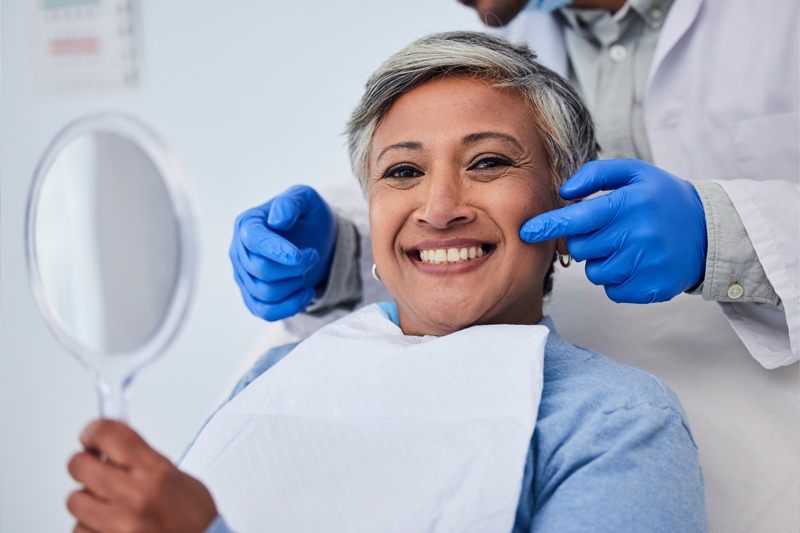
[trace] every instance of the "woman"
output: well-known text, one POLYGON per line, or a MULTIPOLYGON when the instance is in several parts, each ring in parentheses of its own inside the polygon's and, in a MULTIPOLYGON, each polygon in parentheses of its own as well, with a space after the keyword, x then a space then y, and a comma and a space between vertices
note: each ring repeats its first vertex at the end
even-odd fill
MULTIPOLYGON (((558 186, 598 152, 592 124, 584 105, 563 79, 536 63, 530 50, 478 33, 448 33, 423 38, 389 59, 369 80, 364 97, 347 125, 352 166, 368 197, 375 272, 395 298, 397 304, 381 304, 383 323, 394 322, 404 339, 449 339, 474 330, 491 337, 494 325, 547 326, 550 331, 544 351, 543 389, 522 475, 522 485, 513 522, 514 531, 706 531, 703 476, 686 418, 675 395, 653 377, 616 363, 599 354, 570 345, 558 336, 551 321, 542 315, 542 301, 551 288, 556 251, 566 256, 564 241, 527 244, 519 239, 519 228, 529 218, 559 207, 558 186)), ((102 420, 89 425, 80 439, 89 452, 78 453, 69 463, 70 474, 87 488, 70 496, 67 507, 78 519, 77 531, 112 531, 122 522, 132 530, 229 531, 202 483, 176 469, 124 425, 102 420), (97 451, 106 454, 108 462, 98 460, 97 451)), ((313 343, 314 336, 302 343, 271 350, 239 383, 228 406, 223 406, 199 437, 217 429, 232 405, 287 365, 265 372, 288 354, 287 363, 313 343)), ((253 472, 226 472, 235 479, 253 472)), ((262 446, 277 445, 266 437, 262 446)))

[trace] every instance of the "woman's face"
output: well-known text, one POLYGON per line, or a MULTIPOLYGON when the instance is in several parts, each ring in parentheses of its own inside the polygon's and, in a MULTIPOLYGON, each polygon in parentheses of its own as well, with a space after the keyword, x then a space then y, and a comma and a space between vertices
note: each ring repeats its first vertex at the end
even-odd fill
POLYGON ((525 221, 555 207, 551 193, 549 165, 534 119, 522 97, 512 89, 494 87, 489 80, 449 77, 428 82, 406 93, 395 102, 374 133, 371 146, 368 192, 372 250, 380 277, 397 302, 401 327, 407 335, 443 335, 477 324, 536 324, 542 317, 543 280, 554 255, 554 242, 530 244, 521 240, 518 232, 525 221))

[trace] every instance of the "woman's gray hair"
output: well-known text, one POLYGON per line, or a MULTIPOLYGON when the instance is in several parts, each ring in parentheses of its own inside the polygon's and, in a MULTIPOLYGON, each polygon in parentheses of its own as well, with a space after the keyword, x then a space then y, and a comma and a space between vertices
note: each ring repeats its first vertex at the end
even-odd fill
POLYGON ((374 132, 392 105, 401 95, 430 80, 449 75, 462 75, 494 81, 498 87, 513 87, 523 97, 536 118, 552 171, 555 191, 586 162, 596 159, 598 151, 592 118, 582 100, 564 78, 535 61, 536 55, 525 44, 512 44, 500 38, 479 32, 448 32, 431 35, 416 41, 392 56, 377 69, 367 82, 364 95, 352 115, 347 125, 348 146, 352 169, 366 191, 369 173, 370 146, 374 132))

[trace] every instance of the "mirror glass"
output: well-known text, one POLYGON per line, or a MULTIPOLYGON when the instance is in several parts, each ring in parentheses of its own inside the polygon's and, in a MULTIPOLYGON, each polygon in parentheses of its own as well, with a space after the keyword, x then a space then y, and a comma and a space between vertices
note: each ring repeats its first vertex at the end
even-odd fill
POLYGON ((60 341, 88 367, 101 395, 101 413, 107 417, 124 418, 124 391, 138 367, 161 353, 173 337, 185 313, 192 283, 194 249, 191 210, 186 184, 167 148, 151 131, 133 119, 117 115, 96 115, 79 120, 64 129, 48 148, 35 175, 29 203, 27 234, 29 271, 34 294, 45 319, 60 341))
POLYGON ((165 317, 176 286, 179 269, 179 235, 168 192, 158 170, 143 150, 132 141, 113 133, 99 131, 88 133, 73 140, 61 150, 44 177, 36 220, 35 244, 44 292, 56 318, 77 343, 91 351, 112 354, 129 352, 143 345, 154 336, 165 317))

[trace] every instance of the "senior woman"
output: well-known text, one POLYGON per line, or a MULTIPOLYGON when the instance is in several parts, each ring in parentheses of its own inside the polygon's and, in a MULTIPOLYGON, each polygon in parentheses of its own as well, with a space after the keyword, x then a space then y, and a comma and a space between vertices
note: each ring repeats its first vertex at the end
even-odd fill
MULTIPOLYGON (((535 335, 543 325, 549 329, 544 350, 541 395, 532 403, 535 426, 528 429, 511 479, 512 511, 506 522, 473 522, 467 527, 447 526, 448 504, 459 497, 461 479, 431 502, 436 518, 420 529, 492 531, 486 524, 506 523, 516 531, 706 531, 703 478, 687 419, 675 395, 654 377, 562 340, 541 306, 551 288, 555 259, 566 251, 563 241, 528 244, 519 239, 519 227, 532 216, 561 207, 557 187, 598 152, 592 122, 581 100, 563 79, 535 62, 529 50, 480 33, 436 34, 416 42, 392 57, 373 74, 347 128, 352 166, 368 197, 375 272, 397 301, 368 307, 325 328, 302 343, 273 349, 257 362, 188 450, 188 464, 206 446, 205 474, 217 464, 229 465, 205 477, 214 495, 240 483, 260 498, 238 508, 235 501, 218 512, 210 492, 200 481, 176 469, 125 425, 105 420, 90 424, 80 438, 87 450, 72 458, 68 470, 85 488, 70 495, 67 506, 79 521, 75 531, 229 531, 225 521, 243 523, 236 514, 247 514, 292 484, 263 473, 264 457, 280 450, 308 447, 308 442, 281 443, 280 424, 265 432, 256 430, 265 418, 259 404, 286 393, 280 382, 304 388, 292 380, 291 369, 312 374, 330 352, 333 361, 371 361, 381 357, 350 359, 334 355, 364 348, 379 355, 401 346, 411 360, 412 346, 458 346, 467 357, 471 346, 435 344, 477 332, 475 348, 501 371, 519 352, 514 336, 535 335), (223 459, 245 440, 248 452, 226 463, 223 459), (209 433, 221 434, 221 446, 208 448, 209 433)), ((329 524, 328 530, 365 530, 371 527, 354 519, 368 511, 383 488, 375 485, 358 495, 361 507, 335 509, 345 522, 329 524)), ((333 387, 356 387, 370 378, 354 368, 325 368, 333 387)), ((325 461, 316 456, 312 466, 298 461, 290 469, 347 477, 337 456, 325 461)), ((393 400, 375 392, 368 420, 381 419, 381 410, 393 400)), ((348 442, 363 426, 324 437, 348 442)), ((421 508, 396 500, 399 513, 413 514, 421 508)), ((487 494, 508 490, 489 475, 487 494)), ((413 385, 423 391, 428 373, 412 374, 413 385)), ((291 529, 292 524, 275 525, 266 514, 261 528, 291 529)), ((315 400, 313 390, 288 404, 315 400)), ((387 516, 380 530, 399 530, 387 516)), ((409 442, 397 441, 397 454, 406 454, 409 442)), ((243 248, 242 262, 257 270, 243 248)), ((298 512, 312 514, 327 502, 298 512)), ((436 354, 426 354, 422 361, 437 361, 436 354)), ((316 498, 314 482, 304 489, 316 498)), ((483 381, 486 387, 506 385, 483 381)))

